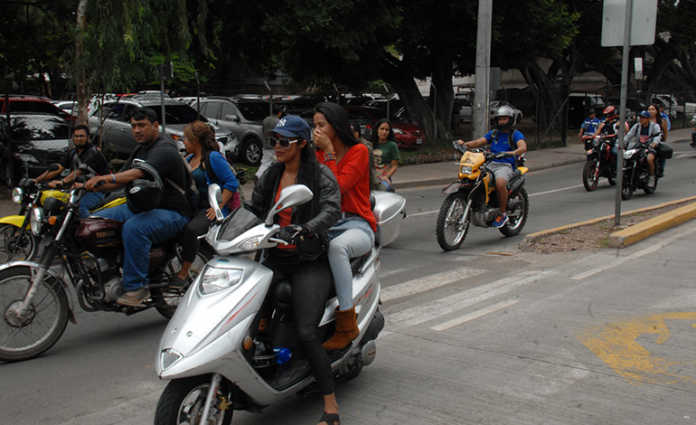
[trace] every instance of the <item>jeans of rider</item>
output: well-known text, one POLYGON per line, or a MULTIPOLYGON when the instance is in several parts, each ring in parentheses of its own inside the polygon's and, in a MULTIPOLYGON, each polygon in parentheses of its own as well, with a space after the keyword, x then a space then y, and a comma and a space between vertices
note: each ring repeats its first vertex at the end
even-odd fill
POLYGON ((353 307, 353 280, 350 259, 362 256, 369 252, 374 244, 375 236, 368 222, 360 217, 350 217, 341 220, 334 226, 329 229, 329 235, 330 241, 329 245, 328 258, 334 280, 340 310, 344 311, 353 307))
POLYGON ((90 210, 97 207, 102 204, 105 198, 104 193, 94 192, 86 192, 83 196, 80 202, 79 207, 79 214, 80 218, 87 218, 90 214, 90 210))
POLYGON ((198 237, 204 234, 208 231, 210 225, 210 221, 207 217, 206 210, 201 210, 191 219, 185 227, 182 236, 182 260, 188 262, 193 262, 196 254, 200 248, 200 242, 198 237))
POLYGON ((324 312, 325 304, 330 292, 330 281, 331 277, 328 263, 325 257, 313 262, 286 264, 281 258, 278 264, 272 255, 266 262, 266 266, 274 270, 276 277, 282 275, 289 279, 292 289, 292 306, 298 338, 309 363, 321 393, 327 395, 334 392, 334 382, 328 355, 322 344, 318 331, 318 327, 324 312))
POLYGON ((148 284, 149 255, 152 245, 166 242, 176 236, 190 220, 174 210, 156 209, 136 214, 131 211, 125 203, 99 212, 94 215, 115 220, 123 223, 122 236, 124 247, 123 276, 123 291, 134 291, 148 284))

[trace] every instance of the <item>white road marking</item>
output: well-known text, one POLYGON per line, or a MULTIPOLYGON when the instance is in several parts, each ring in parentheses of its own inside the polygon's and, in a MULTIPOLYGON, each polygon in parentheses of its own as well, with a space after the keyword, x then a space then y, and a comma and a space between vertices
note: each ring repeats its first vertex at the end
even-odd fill
MULTIPOLYGON (((534 193, 528 195, 529 197, 533 197, 545 195, 574 189, 579 188, 584 186, 582 184, 579 184, 546 191, 534 193)), ((439 212, 439 208, 438 210, 434 210, 426 211, 415 213, 408 213, 407 218, 411 217, 415 217, 435 214, 439 212)))
POLYGON ((379 276, 381 278, 385 278, 389 276, 408 271, 413 269, 417 267, 413 267, 411 268, 400 268, 394 269, 380 273, 379 276))
POLYGON ((506 308, 520 302, 516 299, 508 299, 510 300, 503 301, 454 319, 448 321, 436 326, 431 327, 432 330, 438 331, 442 331, 462 324, 479 318, 486 315, 506 308))
POLYGON ((539 281, 553 274, 553 271, 527 271, 480 286, 418 306, 399 311, 393 314, 388 315, 388 321, 398 328, 413 326, 436 319, 436 318, 456 312, 484 301, 509 292, 521 286, 539 281))
POLYGON ((380 295, 381 300, 385 302, 404 297, 428 291, 462 280, 482 274, 485 270, 464 267, 426 276, 398 284, 383 288, 380 295))
POLYGON ((670 237, 655 245, 636 252, 627 256, 619 258, 609 264, 589 270, 583 273, 578 274, 572 277, 573 280, 582 280, 618 266, 626 262, 660 250, 669 244, 682 237, 690 234, 696 232, 696 226, 690 229, 670 237))

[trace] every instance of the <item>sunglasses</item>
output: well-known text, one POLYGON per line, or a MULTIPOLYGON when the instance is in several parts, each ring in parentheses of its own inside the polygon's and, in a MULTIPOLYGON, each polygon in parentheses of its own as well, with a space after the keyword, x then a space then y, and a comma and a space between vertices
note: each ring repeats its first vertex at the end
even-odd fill
POLYGON ((277 145, 284 148, 290 147, 289 146, 294 143, 296 143, 300 140, 298 138, 292 139, 287 138, 274 134, 271 139, 272 146, 274 147, 277 145))

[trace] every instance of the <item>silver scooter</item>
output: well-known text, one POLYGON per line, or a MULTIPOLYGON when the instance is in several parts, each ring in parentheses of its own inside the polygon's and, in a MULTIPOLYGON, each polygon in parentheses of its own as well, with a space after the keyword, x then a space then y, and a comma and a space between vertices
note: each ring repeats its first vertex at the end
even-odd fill
MULTIPOLYGON (((159 400, 155 416, 155 425, 196 424, 230 424, 235 410, 259 411, 264 407, 302 391, 310 391, 314 380, 307 362, 303 358, 292 320, 290 284, 282 279, 273 284, 273 271, 262 265, 266 250, 285 242, 274 237, 281 228, 273 223, 275 215, 284 209, 298 206, 312 200, 313 194, 305 185, 292 185, 282 190, 279 198, 263 222, 246 209, 240 208, 224 220, 220 209, 214 206, 217 220, 205 237, 218 255, 208 262, 189 289, 162 336, 155 364, 156 373, 162 379, 170 380, 159 400)), ((376 339, 385 324, 379 309, 380 283, 378 274, 381 237, 388 244, 398 236, 399 224, 394 220, 405 216, 405 199, 399 195, 382 192, 377 194, 374 210, 378 220, 390 234, 378 234, 378 242, 368 255, 351 261, 354 274, 353 291, 360 334, 345 350, 329 353, 335 378, 340 381, 357 377, 363 367, 373 362, 376 354, 376 339)), ((320 325, 320 334, 325 340, 333 331, 337 301, 335 297, 328 299, 320 325)), ((217 206, 220 198, 220 187, 214 184, 209 187, 210 205, 217 206)))

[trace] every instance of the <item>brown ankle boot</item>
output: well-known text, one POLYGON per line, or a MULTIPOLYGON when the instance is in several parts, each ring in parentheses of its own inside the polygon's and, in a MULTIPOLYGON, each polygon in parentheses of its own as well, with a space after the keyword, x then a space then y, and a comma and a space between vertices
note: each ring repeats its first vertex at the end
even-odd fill
POLYGON ((359 330, 357 324, 357 320, 354 307, 344 311, 336 310, 335 333, 330 339, 323 343, 324 348, 329 351, 343 349, 353 340, 359 335, 359 330))

